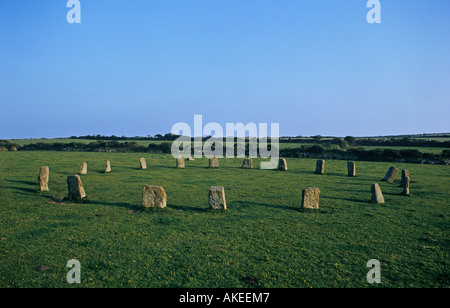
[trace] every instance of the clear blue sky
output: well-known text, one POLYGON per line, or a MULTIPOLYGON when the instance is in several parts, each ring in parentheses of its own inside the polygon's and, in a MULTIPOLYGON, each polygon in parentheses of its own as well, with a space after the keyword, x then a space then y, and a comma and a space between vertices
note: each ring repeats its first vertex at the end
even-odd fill
POLYGON ((102 0, 81 0, 81 24, 68 24, 66 0, 1 0, 0 5, 0 138, 59 137, 88 134, 142 136, 168 133, 175 122, 186 122, 192 126, 194 114, 203 114, 203 122, 234 123, 280 123, 280 135, 304 135, 364 136, 438 132, 450 132, 450 0, 381 0, 382 24, 368 24, 366 0, 102 0))

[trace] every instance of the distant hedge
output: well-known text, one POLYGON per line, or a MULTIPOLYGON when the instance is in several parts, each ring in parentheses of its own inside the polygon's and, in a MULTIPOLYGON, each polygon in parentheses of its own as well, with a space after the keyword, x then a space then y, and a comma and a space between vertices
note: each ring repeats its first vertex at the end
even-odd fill
MULTIPOLYGON (((354 147, 343 149, 339 146, 335 147, 328 147, 318 144, 301 146, 297 148, 286 149, 281 149, 279 153, 281 157, 310 158, 316 158, 346 160, 397 162, 436 164, 450 164, 450 150, 443 150, 441 154, 425 153, 415 149, 407 149, 401 150, 376 148, 378 149, 366 150, 363 148, 354 147)), ((97 140, 88 144, 75 142, 67 143, 59 143, 61 142, 49 143, 40 142, 20 146, 12 143, 6 140, 0 140, 0 151, 71 151, 94 152, 137 152, 171 154, 171 142, 163 142, 159 144, 151 143, 147 146, 141 145, 134 141, 130 141, 120 142, 116 140, 110 141, 97 140)), ((247 156, 249 152, 249 144, 247 143, 245 148, 247 156)), ((237 152, 237 144, 235 144, 235 156, 237 152)), ((270 143, 268 149, 270 151, 270 143)))
POLYGON ((450 154, 450 150, 443 150, 441 154, 427 153, 423 153, 418 150, 412 149, 397 150, 395 149, 383 149, 379 148, 370 150, 366 150, 362 148, 351 148, 347 150, 325 148, 319 145, 315 145, 311 146, 303 146, 298 148, 286 149, 280 150, 280 156, 285 157, 310 158, 319 158, 332 159, 349 160, 395 162, 420 163, 433 164, 449 164, 450 154))

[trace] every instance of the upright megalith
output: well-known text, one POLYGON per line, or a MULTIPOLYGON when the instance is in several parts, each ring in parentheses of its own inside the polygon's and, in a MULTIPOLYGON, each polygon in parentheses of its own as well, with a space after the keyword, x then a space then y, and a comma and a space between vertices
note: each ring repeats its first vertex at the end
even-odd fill
POLYGON ((218 158, 214 156, 214 157, 209 158, 209 167, 212 168, 219 168, 219 160, 218 158))
POLYGON ((250 158, 244 158, 242 166, 243 169, 252 169, 253 167, 253 160, 250 158))
POLYGON ((40 168, 40 172, 38 178, 40 189, 40 191, 49 191, 48 185, 49 179, 49 168, 48 166, 44 166, 40 168))
POLYGON ((148 208, 165 208, 167 204, 167 196, 163 187, 159 186, 157 186, 147 185, 143 187, 142 200, 142 206, 148 208))
POLYGON ((106 161, 106 166, 105 173, 107 173, 111 172, 111 164, 109 160, 106 161))
POLYGON ((316 174, 324 175, 322 174, 324 174, 325 162, 324 160, 317 160, 316 165, 316 174))
POLYGON ((86 195, 80 176, 77 174, 73 175, 68 176, 67 180, 68 188, 68 196, 69 200, 81 201, 86 195))
POLYGON ((286 159, 282 158, 279 158, 278 163, 278 170, 285 171, 289 170, 288 169, 286 159))
POLYGON ((176 168, 185 168, 185 160, 183 156, 179 156, 176 161, 176 168))
POLYGON ((147 168, 146 159, 144 158, 140 158, 140 167, 142 170, 146 170, 147 168))
POLYGON ((310 187, 302 190, 302 201, 301 206, 302 208, 315 209, 319 209, 320 189, 316 187, 310 187))
POLYGON ((405 196, 409 196, 410 194, 410 177, 408 176, 406 176, 404 180, 403 186, 403 190, 401 194, 405 196))
POLYGON ((85 162, 83 162, 80 167, 79 170, 79 174, 82 175, 83 175, 87 174, 88 170, 87 167, 87 163, 85 162))
POLYGON ((211 186, 209 190, 209 207, 213 209, 226 210, 226 204, 224 188, 223 186, 211 186))
POLYGON ((347 162, 348 176, 349 177, 355 177, 356 175, 356 167, 355 162, 347 162))
POLYGON ((404 188, 404 187, 406 183, 406 177, 410 177, 410 175, 409 170, 405 169, 402 169, 402 173, 401 182, 400 186, 404 188))
POLYGON ((374 183, 371 188, 372 194, 371 201, 378 204, 382 204, 385 203, 385 202, 381 189, 378 184, 379 183, 374 183))
POLYGON ((399 172, 399 169, 393 166, 391 166, 385 176, 383 180, 383 181, 387 181, 389 183, 393 183, 396 177, 399 172))

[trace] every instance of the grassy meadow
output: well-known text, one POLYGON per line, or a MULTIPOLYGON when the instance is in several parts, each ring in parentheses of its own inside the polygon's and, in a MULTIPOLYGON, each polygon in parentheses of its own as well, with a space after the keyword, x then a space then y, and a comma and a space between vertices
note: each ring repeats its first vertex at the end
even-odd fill
POLYGON ((187 161, 185 169, 175 169, 175 159, 170 155, 127 153, 29 152, 0 152, 0 287, 185 287, 202 288, 225 287, 301 288, 312 287, 450 287, 449 233, 450 221, 449 201, 450 167, 400 163, 356 162, 357 177, 347 177, 346 161, 326 161, 325 175, 314 175, 315 159, 287 159, 289 171, 259 170, 260 159, 254 159, 254 170, 241 169, 242 159, 221 159, 219 169, 210 169, 206 158, 187 161), (88 165, 88 174, 81 176, 88 198, 82 203, 56 202, 57 198, 67 196, 67 176, 76 173, 84 160, 88 165), (166 209, 141 209, 143 185, 159 185, 164 187, 168 197, 166 209), (390 165, 409 170, 411 175, 411 197, 400 196, 400 173, 393 185, 381 181, 390 165), (218 211, 208 209, 208 190, 211 185, 224 185, 228 210, 218 211), (304 210, 300 209, 302 189, 313 186, 320 187, 320 210, 304 210), (81 262, 81 284, 69 285, 66 280, 66 262, 74 258, 81 262), (377 259, 381 264, 381 284, 370 285, 367 281, 367 261, 377 259), (41 165, 50 167, 49 192, 40 192, 37 179, 41 165), (386 201, 382 206, 370 203, 371 183, 379 183, 386 201), (139 157, 147 158, 147 170, 139 170, 139 157), (112 173, 104 174, 106 160, 111 160, 112 173), (36 268, 46 265, 51 268, 40 272, 36 268))

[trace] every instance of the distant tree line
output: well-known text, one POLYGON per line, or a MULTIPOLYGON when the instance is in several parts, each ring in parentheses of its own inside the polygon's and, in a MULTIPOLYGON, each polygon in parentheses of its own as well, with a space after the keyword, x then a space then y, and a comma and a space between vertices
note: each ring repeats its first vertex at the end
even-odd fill
POLYGON ((420 139, 415 139, 406 137, 400 138, 373 138, 375 137, 367 138, 357 138, 352 136, 348 136, 344 138, 334 137, 329 137, 325 138, 319 135, 311 137, 284 137, 280 139, 280 143, 298 143, 311 144, 332 145, 330 144, 338 145, 342 147, 365 146, 397 146, 420 147, 450 148, 450 141, 444 141, 420 139))
POLYGON ((286 149, 280 150, 280 156, 284 157, 307 158, 321 158, 328 159, 349 160, 385 162, 400 162, 415 163, 438 164, 449 164, 450 158, 450 150, 443 150, 442 153, 424 153, 414 149, 404 149, 400 150, 379 148, 371 150, 367 150, 363 148, 351 148, 346 150, 342 150, 338 148, 326 148, 321 145, 314 145, 310 146, 302 146, 298 148, 286 149))
POLYGON ((120 142, 116 140, 112 141, 104 141, 98 140, 87 144, 77 142, 63 143, 59 142, 51 143, 38 142, 19 146, 11 143, 8 141, 0 141, 0 147, 3 146, 9 150, 15 148, 20 151, 69 151, 92 152, 137 152, 160 153, 166 154, 171 153, 171 142, 163 142, 159 144, 152 143, 147 146, 141 145, 134 141, 130 141, 120 142))
MULTIPOLYGON (((402 149, 378 148, 369 150, 359 147, 347 147, 348 141, 343 139, 339 140, 332 139, 326 144, 303 145, 297 148, 284 148, 280 145, 279 153, 281 157, 314 158, 371 161, 393 161, 415 163, 449 164, 450 158, 450 150, 446 149, 439 153, 424 153, 415 149, 402 149)), ((23 145, 18 145, 5 140, 0 140, 0 151, 73 151, 96 152, 135 152, 150 153, 171 154, 172 142, 151 143, 147 146, 139 144, 135 141, 130 141, 120 142, 117 140, 111 140, 107 141, 99 140, 89 143, 81 143, 77 142, 63 143, 59 142, 49 143, 40 142, 23 145)), ((245 145, 245 154, 249 155, 249 145, 248 141, 245 145)), ((236 142, 234 145, 234 154, 236 155, 238 150, 238 146, 236 142)), ((269 142, 266 150, 271 151, 271 146, 269 142)), ((224 156, 227 149, 223 146, 224 156)), ((192 143, 192 154, 195 149, 192 143)), ((214 143, 211 150, 215 150, 214 143)))

